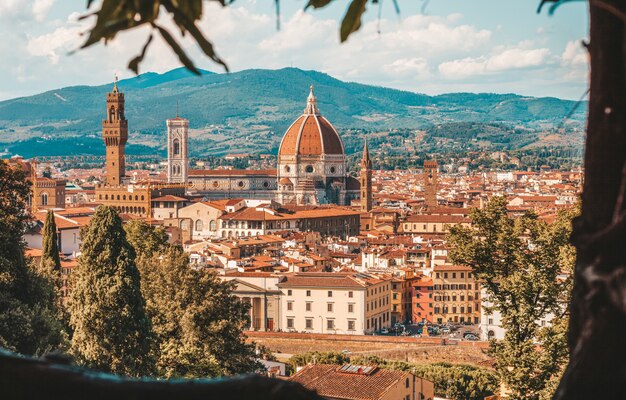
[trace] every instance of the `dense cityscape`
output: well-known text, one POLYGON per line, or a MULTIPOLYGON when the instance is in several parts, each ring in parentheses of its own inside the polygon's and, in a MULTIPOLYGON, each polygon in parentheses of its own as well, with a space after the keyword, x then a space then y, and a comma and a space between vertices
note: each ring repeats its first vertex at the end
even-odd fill
MULTIPOLYGON (((125 170, 125 152, 130 124, 124 110, 133 99, 125 99, 123 88, 116 82, 102 97, 102 137, 106 148, 105 163, 101 168, 63 169, 56 163, 14 156, 4 161, 8 168, 24 172, 31 189, 25 204, 33 215, 23 235, 26 254, 36 266, 49 263, 50 249, 58 249, 56 267, 61 306, 76 311, 78 296, 75 291, 89 257, 99 257, 82 248, 105 213, 119 215, 132 245, 151 239, 178 250, 186 269, 207 272, 223 283, 230 296, 245 307, 239 310, 241 330, 234 341, 253 344, 262 373, 298 382, 326 397, 350 398, 371 380, 380 382, 366 398, 409 398, 418 388, 422 398, 506 396, 512 390, 492 372, 500 357, 489 351, 490 343, 506 340, 508 307, 493 300, 502 294, 493 288, 508 278, 483 271, 481 261, 458 252, 477 252, 476 247, 462 238, 480 241, 486 220, 495 212, 512 226, 528 218, 543 224, 511 235, 523 252, 535 229, 548 231, 561 220, 561 230, 569 231, 569 220, 562 217, 576 208, 582 184, 582 169, 554 170, 546 164, 535 170, 472 170, 467 163, 438 164, 436 160, 425 160, 419 169, 389 171, 376 168, 377 159, 364 140, 356 174, 349 173, 342 137, 318 107, 314 87, 310 87, 304 110, 287 129, 281 141, 274 168, 240 169, 227 165, 207 170, 189 161, 189 121, 179 114, 162 122, 167 133, 167 158, 144 169, 125 170), (419 374, 415 366, 426 363, 477 380, 476 374, 487 376, 475 388, 461 387, 456 395, 443 385, 446 374, 427 369, 419 374), (384 366, 405 362, 404 368, 384 366)), ((543 306, 533 322, 532 341, 542 328, 552 327, 552 321, 565 304, 562 300, 536 300, 532 307, 543 306)), ((555 284, 571 282, 571 265, 550 266, 555 284)), ((224 160, 249 160, 252 154, 228 154, 224 160)), ((493 160, 509 159, 507 152, 493 152, 493 160)), ((147 249, 135 247, 139 265, 147 249)), ((556 249, 559 253, 569 246, 563 241, 556 249)), ((172 256, 165 250, 159 260, 172 256)), ((126 367, 112 371, 131 373, 126 367)), ((171 371, 164 376, 179 376, 171 371)))
POLYGON ((283 1, 163 0, 62 2, 55 0, 0 0, 0 208, 0 399, 131 400, 209 399, 300 400, 569 400, 626 398, 626 252, 622 251, 626 235, 626 5, 620 0, 539 0, 535 2, 331 0, 283 1))

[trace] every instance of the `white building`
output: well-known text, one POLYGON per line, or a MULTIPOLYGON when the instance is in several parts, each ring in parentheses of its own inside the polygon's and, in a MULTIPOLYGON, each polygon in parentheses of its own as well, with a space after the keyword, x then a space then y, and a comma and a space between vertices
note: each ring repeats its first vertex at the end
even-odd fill
POLYGON ((330 334, 349 334, 358 335, 369 334, 391 325, 390 310, 391 282, 365 274, 335 273, 296 273, 284 275, 278 285, 281 291, 280 302, 280 314, 282 331, 287 331, 330 334))
POLYGON ((168 183, 187 183, 188 173, 188 134, 189 120, 178 117, 166 120, 168 140, 168 150, 167 171, 168 183))

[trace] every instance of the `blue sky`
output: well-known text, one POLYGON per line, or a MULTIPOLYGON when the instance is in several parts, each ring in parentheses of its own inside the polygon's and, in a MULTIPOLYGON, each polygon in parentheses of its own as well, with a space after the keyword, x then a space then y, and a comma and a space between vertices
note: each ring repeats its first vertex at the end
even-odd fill
MULTIPOLYGON (((587 85, 587 57, 580 44, 587 34, 588 26, 587 10, 583 2, 568 4, 560 8, 554 16, 536 13, 538 0, 432 0, 399 0, 401 16, 395 14, 391 0, 383 0, 380 20, 378 6, 369 7, 362 29, 341 45, 338 39, 338 24, 348 4, 348 0, 337 0, 327 9, 302 12, 305 0, 282 0, 281 30, 276 32, 274 0, 238 0, 226 9, 207 1, 201 27, 233 71, 254 68, 279 68, 291 66, 322 71, 340 79, 431 94, 463 91, 509 93, 577 99, 585 92, 587 85)), ((125 66, 139 50, 148 34, 145 28, 121 35, 107 46, 101 44, 70 54, 85 39, 80 36, 94 21, 78 21, 76 17, 85 12, 85 0, 0 0, 0 73, 3 77, 0 87, 0 100, 37 93, 64 86, 100 84, 111 81, 114 73, 125 79, 133 74, 125 66)), ((163 72, 179 66, 177 59, 159 38, 154 41, 140 72, 163 72)), ((199 67, 218 72, 220 68, 203 57, 191 41, 183 39, 183 44, 199 67)))

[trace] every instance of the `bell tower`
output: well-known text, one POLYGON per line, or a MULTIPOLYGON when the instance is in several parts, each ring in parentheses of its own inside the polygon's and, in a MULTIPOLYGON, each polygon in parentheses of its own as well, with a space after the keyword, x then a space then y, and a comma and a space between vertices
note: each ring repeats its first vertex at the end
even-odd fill
POLYGON ((167 127, 168 143, 168 172, 167 170, 168 183, 186 183, 188 174, 188 134, 189 122, 187 119, 179 117, 177 112, 177 118, 167 119, 166 123, 167 127))
POLYGON ((426 207, 431 208, 436 208, 438 205, 437 199, 438 183, 438 165, 436 160, 428 160, 424 162, 423 168, 424 176, 425 204, 426 207))
POLYGON ((125 175, 125 146, 128 136, 128 124, 124 114, 124 94, 118 90, 116 77, 112 91, 107 93, 106 102, 106 118, 102 122, 102 128, 103 138, 106 148, 106 184, 112 186, 120 185, 125 175))
POLYGON ((360 164, 361 168, 360 173, 360 195, 361 197, 360 202, 361 212, 367 212, 371 211, 372 207, 372 163, 369 154, 367 143, 367 141, 365 141, 362 159, 360 164))

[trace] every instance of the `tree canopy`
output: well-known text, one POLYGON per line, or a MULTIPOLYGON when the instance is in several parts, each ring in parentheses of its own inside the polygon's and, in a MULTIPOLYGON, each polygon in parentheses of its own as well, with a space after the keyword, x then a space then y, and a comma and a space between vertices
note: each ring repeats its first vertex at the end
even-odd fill
POLYGON ((491 341, 491 351, 496 359, 496 368, 502 380, 518 399, 540 399, 547 383, 559 376, 567 360, 566 328, 574 261, 574 249, 569 243, 572 219, 577 209, 560 212, 555 222, 549 223, 541 220, 531 211, 518 218, 509 217, 507 210, 507 200, 503 197, 493 197, 485 209, 475 209, 471 211, 472 228, 456 226, 451 229, 449 237, 451 261, 472 267, 476 278, 486 290, 487 299, 483 299, 483 307, 487 313, 500 312, 502 319, 502 326, 507 330, 503 341, 491 341), (555 322, 543 327, 539 321, 551 321, 555 322))

